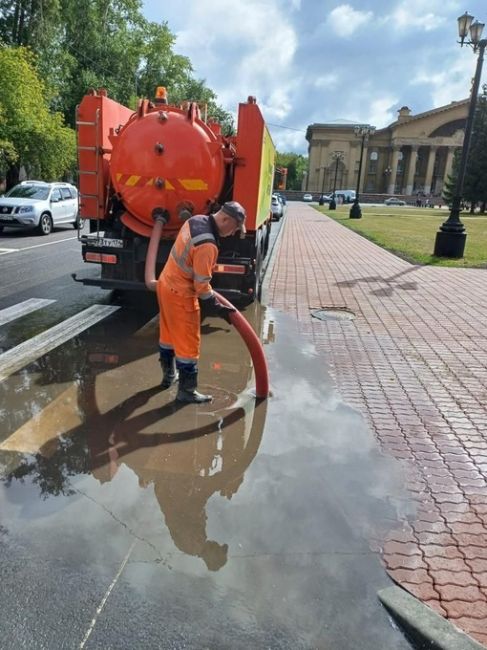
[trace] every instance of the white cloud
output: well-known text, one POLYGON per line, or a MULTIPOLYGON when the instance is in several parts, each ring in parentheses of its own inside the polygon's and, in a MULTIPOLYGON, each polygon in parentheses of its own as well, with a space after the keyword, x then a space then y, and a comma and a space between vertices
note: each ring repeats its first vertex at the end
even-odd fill
POLYGON ((346 37, 350 36, 360 27, 372 19, 373 15, 371 11, 364 12, 355 10, 350 4, 344 4, 333 9, 330 13, 327 21, 329 25, 333 30, 337 36, 346 37))
MULTIPOLYGON (((175 51, 190 57, 197 78, 202 78, 217 95, 219 104, 235 115, 239 101, 246 101, 248 95, 255 95, 267 121, 274 141, 280 151, 308 152, 305 131, 309 124, 343 119, 371 123, 381 128, 395 121, 399 106, 408 105, 415 114, 467 97, 475 67, 475 58, 470 50, 461 50, 457 44, 457 18, 466 8, 461 0, 309 0, 219 0, 186 0, 183 11, 180 0, 145 0, 145 15, 154 20, 165 20, 177 37, 175 51)), ((469 0, 468 11, 480 19, 487 18, 485 0, 469 0)))
POLYGON ((396 109, 395 111, 394 108, 397 104, 398 100, 397 96, 390 95, 386 95, 373 100, 370 104, 367 122, 380 128, 382 128, 386 126, 397 119, 396 109))

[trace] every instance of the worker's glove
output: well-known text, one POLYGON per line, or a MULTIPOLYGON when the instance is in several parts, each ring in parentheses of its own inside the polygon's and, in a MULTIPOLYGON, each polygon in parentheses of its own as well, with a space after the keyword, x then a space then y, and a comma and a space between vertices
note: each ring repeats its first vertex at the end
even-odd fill
POLYGON ((207 316, 217 316, 223 318, 227 322, 231 324, 230 313, 237 311, 234 307, 229 307, 219 302, 213 293, 209 298, 199 300, 200 304, 201 314, 203 318, 207 316))

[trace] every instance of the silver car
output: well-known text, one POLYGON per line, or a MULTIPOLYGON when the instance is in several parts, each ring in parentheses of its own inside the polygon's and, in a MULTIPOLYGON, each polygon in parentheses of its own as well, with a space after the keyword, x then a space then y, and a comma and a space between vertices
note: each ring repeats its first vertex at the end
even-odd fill
POLYGON ((71 184, 58 182, 48 183, 37 181, 23 181, 8 191, 4 196, 0 197, 0 233, 6 227, 18 229, 36 229, 39 234, 48 235, 56 225, 71 224, 77 229, 80 224, 78 213, 78 196, 77 189, 71 184))

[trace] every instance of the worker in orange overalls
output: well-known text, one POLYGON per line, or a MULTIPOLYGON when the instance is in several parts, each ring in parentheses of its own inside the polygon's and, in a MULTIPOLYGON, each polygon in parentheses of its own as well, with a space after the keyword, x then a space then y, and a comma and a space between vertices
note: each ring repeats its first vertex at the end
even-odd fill
POLYGON ((176 379, 176 368, 179 373, 179 384, 176 400, 185 403, 199 403, 211 401, 212 395, 203 395, 196 390, 198 373, 197 364, 200 352, 200 315, 218 315, 230 322, 229 312, 236 310, 220 303, 213 292, 211 285, 212 272, 218 256, 218 247, 220 238, 234 235, 238 230, 245 234, 246 211, 237 201, 228 201, 215 214, 194 216, 186 221, 179 232, 163 270, 157 280, 157 292, 160 314, 160 337, 159 341, 160 359, 163 371, 162 388, 167 389, 176 379))

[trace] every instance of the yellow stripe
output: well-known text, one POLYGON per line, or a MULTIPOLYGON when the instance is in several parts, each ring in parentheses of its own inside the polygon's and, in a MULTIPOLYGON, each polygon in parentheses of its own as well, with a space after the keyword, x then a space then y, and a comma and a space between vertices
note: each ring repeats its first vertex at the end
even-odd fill
POLYGON ((140 180, 141 176, 137 176, 133 175, 129 177, 125 184, 127 186, 135 186, 139 180, 140 180))
POLYGON ((150 178, 148 182, 147 181, 146 186, 152 186, 154 182, 154 179, 152 178, 150 178))
POLYGON ((173 190, 175 189, 173 185, 169 182, 171 181, 166 180, 164 189, 169 190, 173 190))
POLYGON ((122 175, 121 173, 117 173, 116 176, 116 180, 119 181, 121 179, 122 175))
POLYGON ((207 190, 208 186, 206 182, 201 179, 180 179, 180 182, 184 189, 192 191, 199 190, 207 190))

